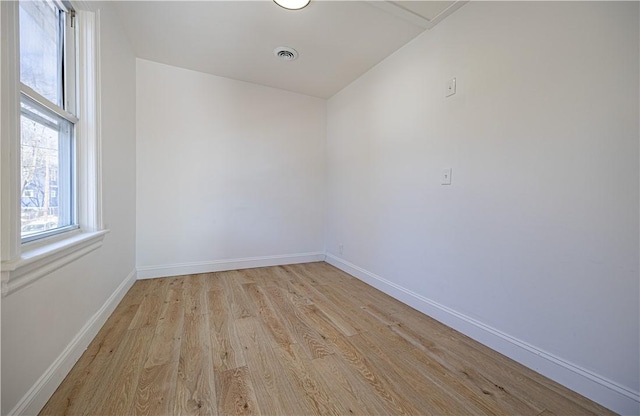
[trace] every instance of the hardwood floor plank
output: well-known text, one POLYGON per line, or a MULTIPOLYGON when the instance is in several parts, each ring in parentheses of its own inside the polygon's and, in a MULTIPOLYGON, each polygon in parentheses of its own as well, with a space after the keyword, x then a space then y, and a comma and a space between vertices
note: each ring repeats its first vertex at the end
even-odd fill
POLYGON ((135 415, 149 415, 168 414, 173 411, 173 403, 175 396, 176 381, 184 319, 183 281, 170 282, 170 287, 165 300, 160 318, 156 327, 151 347, 149 351, 138 382, 133 410, 135 415))
POLYGON ((272 304, 276 307, 281 320, 296 341, 302 348, 309 359, 318 358, 333 353, 332 349, 329 346, 315 330, 300 319, 300 310, 294 306, 284 294, 282 289, 275 287, 268 287, 264 290, 272 304))
POLYGON ((209 290, 209 281, 206 274, 196 274, 185 280, 184 289, 184 306, 185 314, 208 314, 207 301, 207 293, 209 290))
POLYGON ((364 311, 376 319, 381 323, 386 326, 393 325, 399 323, 399 320, 393 315, 385 311, 380 307, 374 304, 367 304, 359 308, 364 311))
MULTIPOLYGON (((255 283, 254 276, 255 278, 255 272, 262 273, 264 269, 260 268, 255 269, 247 269, 235 270, 228 273, 232 273, 234 275, 233 278, 237 284, 241 285, 244 284, 255 283)), ((226 271, 222 273, 227 273, 226 271)))
POLYGON ((218 413, 222 415, 244 415, 261 414, 250 379, 247 367, 243 366, 222 372, 221 376, 216 378, 217 403, 218 413))
POLYGON ((214 370, 221 372, 247 365, 246 363, 238 337, 236 327, 231 315, 225 292, 222 290, 213 290, 208 292, 208 303, 207 301, 211 351, 212 357, 212 363, 214 370))
POLYGON ((91 415, 114 415, 131 414, 138 382, 154 333, 154 328, 149 326, 127 331, 117 352, 109 363, 102 379, 90 404, 83 413, 91 415))
POLYGON ((245 318, 237 322, 239 333, 247 363, 247 368, 249 372, 259 408, 263 414, 271 415, 302 414, 309 414, 309 408, 305 406, 298 390, 291 382, 283 367, 283 362, 272 349, 270 340, 264 330, 262 323, 257 318, 245 318))
POLYGON ((222 272, 220 275, 229 307, 229 311, 231 319, 239 319, 256 316, 255 306, 242 289, 241 284, 244 283, 251 283, 250 281, 246 282, 239 271, 222 272))
POLYGON ((421 375, 410 366, 404 365, 402 360, 398 359, 396 354, 385 356, 380 352, 374 352, 369 349, 374 345, 366 338, 367 334, 363 333, 352 337, 350 341, 360 355, 365 356, 372 372, 380 375, 387 385, 387 389, 397 395, 399 403, 409 404, 422 413, 429 414, 480 414, 485 413, 474 407, 467 401, 465 406, 447 394, 436 384, 421 375))
POLYGON ((155 327, 161 311, 170 283, 168 279, 152 279, 139 282, 144 283, 141 287, 145 287, 146 291, 141 300, 140 306, 130 324, 129 329, 137 329, 150 326, 155 327))
POLYGON ((253 380, 254 392, 258 403, 262 412, 266 414, 285 414, 285 407, 278 393, 279 386, 277 380, 283 374, 279 364, 270 348, 266 346, 267 340, 255 318, 246 318, 238 321, 237 324, 239 336, 247 364, 247 368, 249 372, 249 377, 253 380))
POLYGON ((256 284, 257 282, 261 286, 274 286, 282 288, 286 288, 287 284, 290 280, 288 273, 280 266, 278 266, 271 268, 257 268, 244 270, 245 273, 252 282, 243 282, 243 284, 250 283, 256 284))
POLYGON ((214 290, 224 290, 224 288, 222 284, 222 280, 219 273, 205 273, 201 275, 203 275, 206 281, 207 287, 207 292, 214 290))
POLYGON ((243 287, 254 302, 258 310, 258 315, 264 324, 266 329, 267 333, 271 335, 272 340, 281 348, 287 351, 290 351, 290 345, 295 343, 293 336, 287 329, 261 288, 255 283, 250 284, 244 284, 243 287))
POLYGON ((356 297, 348 291, 329 285, 325 285, 320 288, 322 288, 324 296, 332 302, 339 310, 343 312, 343 316, 346 316, 352 326, 356 329, 357 333, 363 332, 371 330, 377 326, 385 326, 385 324, 375 317, 361 309, 362 304, 359 300, 359 293, 356 297))
POLYGON ((183 330, 176 382, 175 400, 172 415, 208 415, 216 413, 215 385, 210 340, 210 328, 207 311, 207 286, 204 281, 204 276, 201 275, 189 281, 185 289, 185 309, 183 330))
POLYGON ((323 310, 325 314, 344 335, 349 336, 354 335, 358 333, 357 324, 354 320, 331 300, 324 295, 321 291, 322 287, 318 288, 307 282, 305 278, 297 274, 294 268, 291 285, 311 302, 323 310))
POLYGON ((396 414, 419 414, 420 411, 400 398, 394 390, 390 388, 389 384, 386 380, 385 376, 372 367, 367 358, 366 354, 362 354, 351 342, 352 337, 346 338, 337 330, 323 313, 312 305, 305 310, 304 317, 319 329, 324 339, 332 345, 334 350, 338 354, 350 365, 360 379, 371 387, 384 402, 386 407, 392 412, 396 414))
POLYGON ((341 340, 339 347, 342 358, 353 368, 363 381, 367 382, 375 391, 378 396, 382 399, 393 414, 411 415, 412 414, 422 414, 422 410, 416 407, 412 404, 404 400, 389 382, 386 375, 382 374, 375 366, 371 364, 367 356, 362 354, 350 341, 341 340))
POLYGON ((325 262, 314 262, 289 266, 298 273, 303 275, 312 284, 325 286, 326 285, 332 286, 341 285, 350 285, 357 281, 353 276, 348 275, 325 262))
POLYGON ((392 297, 369 285, 355 278, 327 263, 313 263, 319 273, 325 278, 331 276, 331 284, 327 285, 329 290, 333 289, 341 291, 343 293, 357 293, 358 297, 352 300, 357 307, 374 304, 383 309, 390 314, 401 313, 418 312, 409 306, 398 301, 392 297))
POLYGON ((133 285, 126 294, 120 303, 123 305, 140 304, 145 295, 151 290, 153 286, 157 284, 157 279, 150 279, 148 280, 136 281, 136 284, 133 285))
POLYGON ((391 409, 386 406, 384 402, 372 387, 351 371, 345 371, 348 365, 341 356, 334 354, 317 359, 312 360, 312 364, 316 372, 328 388, 333 399, 341 403, 346 410, 343 414, 365 415, 383 415, 391 413, 391 409))
POLYGON ((278 353, 285 369, 283 376, 290 380, 291 388, 289 401, 293 400, 300 405, 305 405, 305 408, 291 414, 341 415, 348 414, 349 409, 339 400, 335 400, 324 380, 321 379, 315 369, 306 355, 298 344, 293 344, 290 351, 285 351, 278 349, 278 353))

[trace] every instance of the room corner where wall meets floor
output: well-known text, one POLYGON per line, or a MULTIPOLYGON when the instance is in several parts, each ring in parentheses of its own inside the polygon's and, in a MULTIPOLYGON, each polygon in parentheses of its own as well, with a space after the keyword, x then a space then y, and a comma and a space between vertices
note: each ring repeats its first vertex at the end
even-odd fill
POLYGON ((425 314, 450 327, 553 380, 621 414, 635 415, 640 409, 640 395, 614 383, 609 380, 605 380, 592 372, 567 362, 560 358, 487 325, 483 323, 437 303, 427 298, 333 255, 328 255, 326 262, 425 314))

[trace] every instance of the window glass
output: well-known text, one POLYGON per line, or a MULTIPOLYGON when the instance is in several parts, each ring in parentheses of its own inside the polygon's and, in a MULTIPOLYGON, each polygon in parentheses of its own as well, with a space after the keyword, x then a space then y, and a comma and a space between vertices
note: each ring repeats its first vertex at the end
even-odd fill
POLYGON ((48 1, 21 1, 19 10, 20 40, 20 79, 22 83, 28 86, 55 104, 61 106, 63 98, 63 90, 62 79, 64 13, 53 3, 48 1))
POLYGON ((21 104, 21 229, 23 238, 44 232, 66 227, 74 224, 73 165, 73 126, 70 122, 23 97, 21 104))

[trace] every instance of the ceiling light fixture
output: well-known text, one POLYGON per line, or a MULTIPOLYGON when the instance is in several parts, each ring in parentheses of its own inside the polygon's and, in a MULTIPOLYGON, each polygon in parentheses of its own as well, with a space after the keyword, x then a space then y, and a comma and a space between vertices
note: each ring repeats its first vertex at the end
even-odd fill
POLYGON ((273 0, 276 4, 283 8, 290 10, 298 10, 303 8, 307 6, 310 2, 310 0, 273 0))

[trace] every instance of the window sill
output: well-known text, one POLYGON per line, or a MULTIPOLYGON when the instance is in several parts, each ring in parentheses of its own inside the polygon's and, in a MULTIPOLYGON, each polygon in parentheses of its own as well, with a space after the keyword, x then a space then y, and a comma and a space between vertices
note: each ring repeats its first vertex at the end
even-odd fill
POLYGON ((0 268, 2 275, 2 297, 6 296, 26 286, 75 260, 101 247, 105 236, 110 231, 103 230, 95 232, 78 233, 67 238, 32 248, 27 247, 18 260, 2 262, 0 268))

